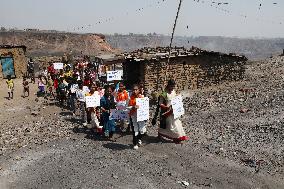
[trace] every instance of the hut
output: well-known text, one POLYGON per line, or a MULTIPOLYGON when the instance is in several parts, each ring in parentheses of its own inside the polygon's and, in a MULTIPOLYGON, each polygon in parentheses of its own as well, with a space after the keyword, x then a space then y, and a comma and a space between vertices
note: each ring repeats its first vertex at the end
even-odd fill
POLYGON ((1 64, 0 69, 0 77, 1 79, 5 78, 9 75, 14 78, 18 78, 22 76, 25 72, 26 73, 27 66, 26 47, 27 46, 18 46, 2 45, 4 46, 0 46, 0 60, 1 64))
POLYGON ((195 89, 219 83, 225 80, 229 80, 229 81, 242 79, 245 71, 244 65, 247 60, 247 58, 243 56, 232 54, 225 54, 217 52, 203 50, 195 47, 193 47, 189 50, 182 47, 176 47, 171 50, 170 60, 168 65, 169 52, 169 48, 159 47, 155 48, 145 48, 129 53, 125 54, 125 60, 123 64, 123 70, 125 82, 130 86, 135 83, 144 83, 147 94, 152 94, 155 92, 161 91, 165 86, 166 80, 170 78, 175 79, 177 84, 177 90, 182 91, 184 90, 195 89))

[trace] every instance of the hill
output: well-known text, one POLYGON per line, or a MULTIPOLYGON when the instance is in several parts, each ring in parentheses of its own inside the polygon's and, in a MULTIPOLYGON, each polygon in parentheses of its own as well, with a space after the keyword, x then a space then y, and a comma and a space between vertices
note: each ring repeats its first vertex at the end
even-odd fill
POLYGON ((36 56, 57 55, 61 56, 66 52, 72 51, 74 55, 82 53, 86 55, 91 55, 106 54, 118 51, 114 49, 106 42, 104 35, 96 34, 81 34, 58 32, 30 32, 18 31, 14 32, 8 31, 6 32, 0 32, 0 44, 7 45, 23 45, 27 46, 27 51, 29 56, 36 56))

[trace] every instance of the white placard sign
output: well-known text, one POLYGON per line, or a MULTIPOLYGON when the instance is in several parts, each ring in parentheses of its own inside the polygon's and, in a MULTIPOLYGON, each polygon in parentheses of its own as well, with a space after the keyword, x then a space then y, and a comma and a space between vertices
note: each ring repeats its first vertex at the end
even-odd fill
POLYGON ((128 120, 129 118, 129 116, 128 111, 124 110, 120 110, 112 109, 110 111, 110 115, 109 119, 112 120, 128 120))
POLYGON ((53 63, 54 67, 54 69, 63 69, 63 63, 53 63))
POLYGON ((123 72, 122 70, 117 70, 115 71, 107 71, 107 81, 118 81, 122 80, 123 72))
POLYGON ((78 89, 79 88, 78 84, 73 84, 70 89, 71 93, 75 93, 78 89))
POLYGON ((88 108, 92 107, 96 107, 100 106, 100 96, 98 95, 94 95, 92 96, 87 96, 85 97, 86 103, 86 107, 88 108))
POLYGON ((137 98, 136 101, 136 105, 140 106, 139 107, 137 110, 137 119, 138 123, 140 121, 144 121, 149 119, 149 98, 145 97, 146 98, 137 98))
POLYGON ((182 97, 180 94, 179 96, 177 96, 171 100, 171 104, 173 109, 174 119, 176 119, 180 117, 185 114, 185 111, 183 106, 182 97))
POLYGON ((85 93, 89 93, 90 91, 88 87, 87 86, 83 86, 83 89, 82 89, 85 93))

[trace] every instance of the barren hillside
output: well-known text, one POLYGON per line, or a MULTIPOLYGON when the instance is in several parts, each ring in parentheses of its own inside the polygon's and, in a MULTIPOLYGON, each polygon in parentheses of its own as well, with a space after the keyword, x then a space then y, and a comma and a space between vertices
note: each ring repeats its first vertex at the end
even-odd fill
MULTIPOLYGON (((262 59, 270 57, 272 55, 277 55, 283 52, 284 46, 284 39, 282 38, 261 39, 249 38, 234 38, 214 36, 187 37, 177 36, 174 38, 173 45, 176 46, 183 46, 187 48, 194 46, 207 50, 220 52, 227 53, 233 53, 242 54, 251 59, 262 59)), ((132 51, 146 46, 150 47, 163 46, 169 46, 170 42, 170 36, 152 35, 140 35, 132 34, 130 35, 106 35, 106 39, 114 48, 118 48, 127 51, 132 51)))
MULTIPOLYGON (((0 32, 0 45, 26 45, 28 48, 28 55, 35 56, 57 55, 61 55, 65 52, 71 51, 75 54, 80 54, 82 50, 84 55, 95 55, 123 51, 132 51, 146 46, 151 47, 164 46, 168 46, 170 42, 170 36, 152 35, 138 35, 140 34, 122 35, 117 34, 115 35, 87 34, 81 34, 58 32, 49 32, 41 31, 37 32, 11 31, 6 32, 0 32)), ((282 53, 284 48, 284 39, 282 38, 261 39, 247 38, 233 38, 213 36, 187 37, 175 36, 173 43, 174 46, 183 46, 187 48, 194 46, 204 49, 209 50, 227 53, 231 53, 231 52, 244 55, 250 59, 262 59, 282 53)))
POLYGON ((75 54, 80 54, 82 50, 82 53, 88 55, 93 55, 111 53, 116 51, 105 41, 105 37, 103 35, 95 34, 83 34, 61 33, 55 33, 33 32, 0 32, 0 44, 7 45, 23 45, 27 46, 28 55, 34 56, 57 55, 61 55, 65 52, 71 51, 75 54))

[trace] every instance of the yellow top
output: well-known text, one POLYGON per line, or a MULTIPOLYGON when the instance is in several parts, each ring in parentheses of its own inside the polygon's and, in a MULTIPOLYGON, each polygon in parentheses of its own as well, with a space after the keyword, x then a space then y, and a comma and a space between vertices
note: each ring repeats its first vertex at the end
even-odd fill
POLYGON ((9 89, 14 88, 14 83, 12 79, 11 80, 7 80, 6 82, 8 86, 8 88, 11 88, 9 89))
POLYGON ((65 77, 71 77, 72 76, 72 72, 70 71, 66 72, 64 74, 65 77))

